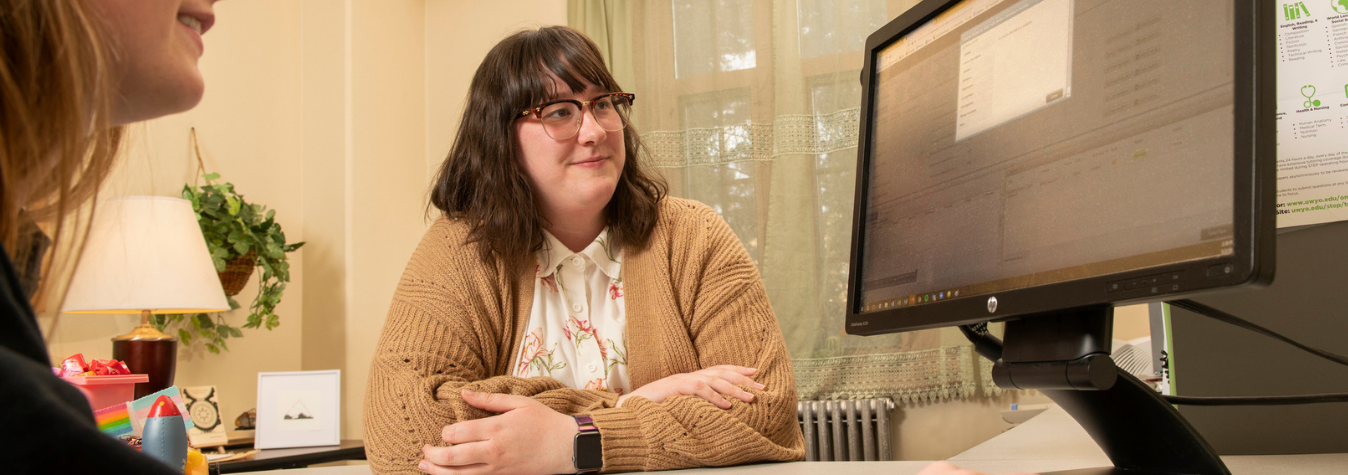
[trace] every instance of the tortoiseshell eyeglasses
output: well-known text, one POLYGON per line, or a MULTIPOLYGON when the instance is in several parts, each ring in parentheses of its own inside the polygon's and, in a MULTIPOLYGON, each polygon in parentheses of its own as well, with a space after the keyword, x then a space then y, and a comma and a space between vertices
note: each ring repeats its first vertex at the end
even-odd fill
POLYGON ((588 106, 595 120, 604 130, 612 132, 624 129, 628 124, 630 111, 635 95, 631 93, 608 93, 594 98, 589 101, 580 101, 569 99, 553 101, 523 111, 519 116, 523 117, 532 114, 541 121, 548 136, 556 140, 564 140, 575 136, 580 130, 584 117, 583 111, 588 106))

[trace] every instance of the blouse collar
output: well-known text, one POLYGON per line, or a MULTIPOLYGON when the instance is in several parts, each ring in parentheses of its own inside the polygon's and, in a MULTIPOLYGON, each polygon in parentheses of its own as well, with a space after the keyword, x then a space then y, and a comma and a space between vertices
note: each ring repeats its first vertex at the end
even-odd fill
POLYGON ((537 277, 541 278, 551 275, 572 256, 582 255, 594 262, 601 271, 611 279, 619 278, 621 267, 621 247, 618 243, 609 241, 608 230, 606 226, 598 237, 579 253, 573 252, 548 231, 544 230, 545 240, 545 245, 537 254, 538 266, 536 270, 537 277))

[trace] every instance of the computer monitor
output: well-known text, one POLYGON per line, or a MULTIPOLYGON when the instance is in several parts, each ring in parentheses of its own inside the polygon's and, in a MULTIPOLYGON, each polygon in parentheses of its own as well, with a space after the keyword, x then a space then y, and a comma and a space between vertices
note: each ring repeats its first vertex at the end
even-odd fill
MULTIPOLYGON (((925 0, 869 37, 866 48, 846 332, 865 335, 1008 320, 1005 348, 997 348, 994 374, 1000 386, 1047 389, 1056 400, 1067 392, 1106 392, 1115 385, 1115 370, 1107 358, 1113 305, 1180 298, 1197 293, 1271 282, 1273 265, 1275 160, 1274 2, 1205 0, 925 0)), ((1083 405, 1122 404, 1095 396, 1083 405)))
POLYGON ((1276 158, 1270 81, 1257 75, 1256 44, 1273 36, 1272 28, 1256 31, 1251 1, 1182 1, 965 0, 923 2, 869 37, 867 45, 847 323, 848 332, 862 335, 964 324, 1092 305, 1176 298, 1210 289, 1270 281, 1271 239, 1272 173, 1258 173, 1276 158))

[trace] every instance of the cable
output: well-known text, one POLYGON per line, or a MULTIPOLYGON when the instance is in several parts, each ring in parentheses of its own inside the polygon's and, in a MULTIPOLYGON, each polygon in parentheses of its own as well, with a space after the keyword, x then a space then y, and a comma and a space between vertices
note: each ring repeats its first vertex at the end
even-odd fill
POLYGON ((959 328, 969 340, 973 343, 975 351, 981 356, 993 362, 1000 360, 1003 348, 1003 342, 998 338, 988 332, 987 322, 981 322, 976 324, 959 326, 959 328))
POLYGON ((1323 358, 1342 365, 1348 365, 1348 358, 1340 355, 1308 346, 1258 325, 1212 307, 1187 299, 1166 302, 1172 305, 1205 316, 1271 337, 1323 358))
POLYGON ((1176 405, 1211 406, 1239 406, 1262 405, 1291 405, 1340 402, 1348 402, 1348 393, 1330 393, 1309 395, 1287 396, 1233 397, 1190 397, 1162 395, 1163 399, 1168 403, 1176 405))

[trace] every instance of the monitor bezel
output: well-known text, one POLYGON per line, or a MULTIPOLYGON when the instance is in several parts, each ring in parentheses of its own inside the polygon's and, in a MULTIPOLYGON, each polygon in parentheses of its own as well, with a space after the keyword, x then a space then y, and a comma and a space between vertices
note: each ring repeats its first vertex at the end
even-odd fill
POLYGON ((924 0, 868 36, 864 52, 860 127, 845 329, 848 334, 865 335, 909 331, 1002 320, 1100 304, 1130 304, 1182 298, 1195 294, 1246 286, 1264 286, 1272 281, 1276 217, 1274 208, 1276 181, 1276 26, 1274 1, 1234 2, 1234 188, 1233 253, 1228 256, 1153 267, 990 294, 963 296, 926 304, 860 312, 861 249, 865 246, 864 218, 867 200, 876 57, 879 51, 950 8, 961 0, 924 0), (1141 289, 1109 293, 1107 283, 1181 271, 1186 278, 1179 291, 1141 289), (1207 278, 1208 269, 1229 263, 1234 271, 1220 278, 1207 278), (997 297, 996 311, 989 311, 989 297, 997 297))

